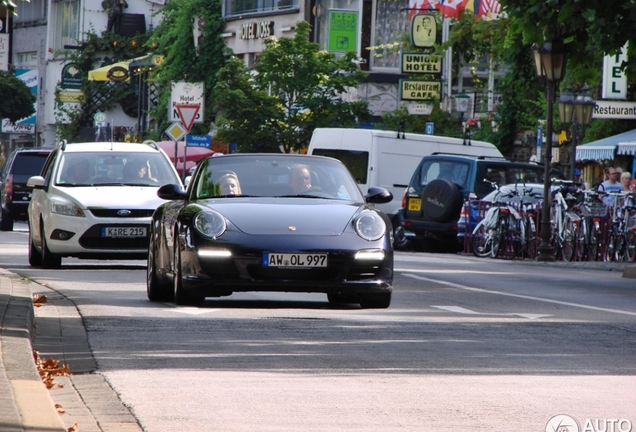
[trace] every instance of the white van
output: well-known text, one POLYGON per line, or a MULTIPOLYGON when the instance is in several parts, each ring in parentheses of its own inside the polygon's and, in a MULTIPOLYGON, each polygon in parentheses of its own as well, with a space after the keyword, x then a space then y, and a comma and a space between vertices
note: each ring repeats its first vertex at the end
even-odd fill
POLYGON ((316 128, 313 133, 308 150, 308 154, 327 156, 338 159, 344 163, 357 181, 362 192, 366 193, 369 187, 379 186, 390 190, 395 198, 388 204, 376 205, 393 220, 397 215, 403 195, 415 170, 423 157, 436 152, 463 155, 498 157, 504 157, 495 145, 487 142, 472 140, 466 142, 462 139, 441 136, 407 133, 398 135, 395 131, 337 128, 316 128))

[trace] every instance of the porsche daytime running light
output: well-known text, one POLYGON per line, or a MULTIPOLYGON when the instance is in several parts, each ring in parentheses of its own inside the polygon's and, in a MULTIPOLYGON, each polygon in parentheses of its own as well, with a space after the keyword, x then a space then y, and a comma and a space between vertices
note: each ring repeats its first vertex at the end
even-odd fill
POLYGON ((217 238, 223 234, 227 227, 224 217, 220 213, 212 211, 199 212, 193 219, 193 226, 198 233, 207 238, 213 239, 217 238))
POLYGON ((380 260, 378 261, 384 260, 385 256, 384 250, 380 249, 367 249, 365 250, 361 250, 356 253, 354 257, 357 260, 380 260))
POLYGON ((198 256, 204 258, 228 258, 232 256, 231 250, 223 249, 201 248, 197 252, 198 256))
POLYGON ((376 213, 372 211, 365 211, 355 220, 354 224, 356 233, 362 238, 368 241, 374 241, 380 239, 385 233, 386 229, 386 225, 382 218, 376 213))
POLYGON ((51 202, 51 212, 53 213, 70 216, 81 217, 85 217, 84 212, 75 204, 71 202, 63 201, 58 202, 51 202))

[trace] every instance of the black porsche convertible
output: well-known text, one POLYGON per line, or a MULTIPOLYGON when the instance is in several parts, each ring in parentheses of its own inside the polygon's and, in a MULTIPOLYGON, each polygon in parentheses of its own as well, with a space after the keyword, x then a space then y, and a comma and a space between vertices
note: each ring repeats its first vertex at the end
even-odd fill
POLYGON ((363 196, 351 174, 341 162, 332 158, 293 154, 230 154, 201 160, 186 189, 176 184, 167 184, 158 189, 158 197, 169 201, 156 209, 151 223, 147 273, 147 296, 152 301, 172 301, 180 305, 201 305, 207 297, 229 296, 234 292, 263 291, 325 293, 331 305, 357 303, 364 308, 388 308, 391 302, 393 274, 392 224, 385 214, 375 208, 372 204, 389 202, 393 197, 386 189, 373 187, 363 196))

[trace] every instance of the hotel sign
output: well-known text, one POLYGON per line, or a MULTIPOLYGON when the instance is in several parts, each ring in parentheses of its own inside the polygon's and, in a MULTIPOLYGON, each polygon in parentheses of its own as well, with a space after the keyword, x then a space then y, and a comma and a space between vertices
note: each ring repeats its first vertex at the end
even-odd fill
POLYGON ((239 35, 240 39, 248 40, 253 39, 264 39, 274 35, 274 21, 263 21, 261 22, 244 23, 241 28, 239 35))
POLYGON ((400 88, 400 100, 411 101, 420 101, 439 100, 441 93, 441 81, 427 81, 405 80, 400 80, 399 84, 400 88))
POLYGON ((401 53, 401 73, 424 74, 440 74, 442 67, 442 61, 441 57, 434 55, 418 53, 401 53))

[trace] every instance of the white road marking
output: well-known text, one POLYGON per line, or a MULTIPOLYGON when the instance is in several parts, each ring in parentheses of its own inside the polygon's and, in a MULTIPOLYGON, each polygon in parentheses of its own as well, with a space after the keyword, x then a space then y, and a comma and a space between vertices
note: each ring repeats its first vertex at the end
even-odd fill
POLYGON ((462 307, 456 306, 431 306, 431 307, 457 313, 465 314, 470 315, 477 315, 500 316, 519 316, 528 319, 535 319, 552 316, 545 314, 539 314, 517 313, 485 313, 473 311, 462 307))
POLYGON ((173 308, 175 312, 177 312, 192 315, 199 315, 211 312, 215 312, 219 310, 217 309, 205 309, 194 307, 186 307, 178 306, 172 303, 164 303, 164 304, 173 308))
POLYGON ((557 304, 579 308, 613 313, 634 316, 636 316, 636 313, 627 311, 613 309, 581 304, 561 301, 526 295, 508 293, 504 292, 482 289, 430 278, 412 274, 404 273, 403 275, 411 278, 436 283, 460 289, 482 293, 506 296, 538 301, 548 303, 557 304))

